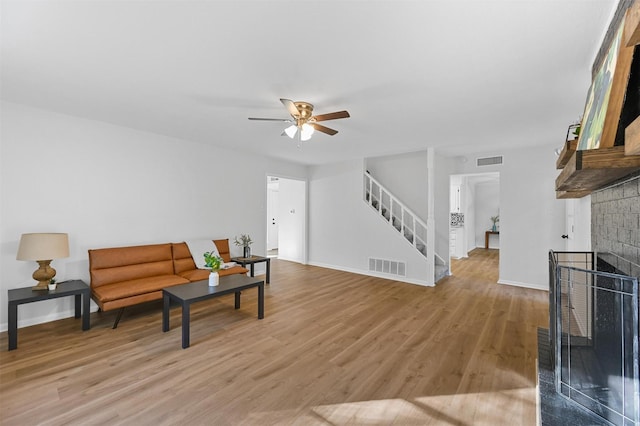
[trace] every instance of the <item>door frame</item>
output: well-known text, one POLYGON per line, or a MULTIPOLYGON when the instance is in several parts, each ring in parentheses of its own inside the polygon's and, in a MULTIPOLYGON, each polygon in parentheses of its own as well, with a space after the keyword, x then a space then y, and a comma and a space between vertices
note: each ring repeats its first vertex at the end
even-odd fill
MULTIPOLYGON (((303 231, 299 241, 302 248, 301 264, 308 265, 308 220, 309 210, 308 199, 309 201, 308 192, 308 179, 276 173, 272 173, 266 172, 264 179, 264 213, 263 217, 265 244, 266 246, 268 228, 267 225, 269 218, 267 217, 268 193, 268 179, 271 177, 276 177, 281 180, 291 180, 304 182, 304 186, 303 203, 305 207, 305 213, 302 218, 303 224, 303 231)), ((282 222, 282 218, 278 219, 282 222)), ((280 244, 280 236, 278 239, 280 244)))

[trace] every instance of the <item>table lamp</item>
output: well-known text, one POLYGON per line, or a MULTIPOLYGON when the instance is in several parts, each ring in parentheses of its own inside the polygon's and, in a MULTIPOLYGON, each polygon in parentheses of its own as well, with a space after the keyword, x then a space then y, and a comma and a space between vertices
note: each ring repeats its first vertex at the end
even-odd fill
POLYGON ((51 279, 56 275, 56 271, 50 266, 50 262, 54 259, 69 257, 68 233, 28 233, 22 234, 16 258, 17 260, 32 261, 37 261, 39 268, 34 272, 32 276, 39 284, 31 289, 35 290, 48 290, 48 285, 51 279))

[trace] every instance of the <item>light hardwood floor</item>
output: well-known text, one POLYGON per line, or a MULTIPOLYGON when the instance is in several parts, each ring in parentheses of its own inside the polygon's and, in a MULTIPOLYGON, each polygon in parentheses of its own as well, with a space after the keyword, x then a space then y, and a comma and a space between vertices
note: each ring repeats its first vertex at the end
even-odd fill
POLYGON ((432 288, 273 260, 271 284, 266 287, 265 318, 257 321, 257 292, 253 289, 242 294, 242 309, 233 310, 233 295, 195 304, 192 308, 191 348, 181 350, 179 308, 172 310, 171 331, 161 332, 161 306, 157 303, 126 311, 117 330, 111 330, 114 313, 91 314, 92 329, 82 333, 78 320, 72 318, 20 329, 18 350, 7 352, 7 333, 0 333, 0 425, 94 425, 98 424, 155 425, 272 425, 532 425, 536 423, 536 328, 547 325, 547 293, 497 284, 497 250, 476 249, 469 259, 454 262, 454 274, 432 288))

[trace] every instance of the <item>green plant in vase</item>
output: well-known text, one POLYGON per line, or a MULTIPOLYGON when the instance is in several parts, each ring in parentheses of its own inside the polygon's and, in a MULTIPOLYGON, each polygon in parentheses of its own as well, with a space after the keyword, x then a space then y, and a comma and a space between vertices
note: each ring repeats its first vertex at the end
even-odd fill
POLYGON ((219 283, 219 276, 218 272, 221 268, 223 263, 223 259, 215 252, 205 252, 204 254, 205 266, 212 271, 209 275, 209 280, 208 285, 211 287, 216 287, 219 283))
POLYGON ((250 246, 253 242, 251 238, 248 234, 241 234, 239 239, 238 236, 234 237, 234 245, 243 247, 243 258, 247 258, 251 257, 250 246))
POLYGON ((493 222, 492 231, 495 232, 497 231, 497 222, 499 222, 499 215, 498 215, 490 217, 492 222, 493 222))
POLYGON ((204 252, 205 267, 209 269, 213 272, 216 272, 220 270, 222 266, 223 260, 218 254, 212 251, 212 252, 204 252))

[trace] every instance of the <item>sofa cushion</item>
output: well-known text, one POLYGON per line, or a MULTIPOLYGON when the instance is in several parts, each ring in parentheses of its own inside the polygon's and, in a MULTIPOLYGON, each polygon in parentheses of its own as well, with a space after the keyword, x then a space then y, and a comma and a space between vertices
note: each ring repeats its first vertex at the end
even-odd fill
MULTIPOLYGON (((197 269, 188 246, 185 242, 179 243, 172 243, 174 273, 193 282, 208 279, 209 270, 197 269)), ((222 257, 225 263, 231 261, 228 239, 222 239, 218 240, 213 240, 221 257, 222 257)), ((224 276, 234 274, 246 274, 249 270, 238 265, 227 269, 223 269, 219 271, 219 276, 224 276)))
MULTIPOLYGON (((173 252, 173 266, 175 274, 182 275, 182 272, 189 271, 197 269, 191 253, 188 246, 184 241, 180 243, 173 243, 171 244, 173 252)), ((220 256, 224 262, 231 262, 231 257, 229 247, 228 239, 221 239, 219 240, 213 240, 218 250, 220 256)))
POLYGON ((160 290, 164 288, 182 284, 186 284, 190 282, 188 279, 174 275, 164 275, 160 276, 156 276, 123 281, 111 284, 106 284, 93 288, 92 292, 97 301, 104 303, 116 300, 152 292, 160 290))
POLYGON ((227 262, 231 262, 231 258, 229 246, 229 240, 227 239, 220 239, 218 240, 214 240, 215 245, 218 249, 218 251, 224 262, 229 263, 227 262))
POLYGON ((171 243, 162 244, 124 247, 97 249, 89 250, 89 264, 91 283, 91 287, 95 288, 105 285, 138 279, 165 275, 174 276, 174 269, 171 243))
POLYGON ((173 266, 175 274, 179 275, 183 272, 196 269, 195 262, 194 262, 188 247, 184 241, 180 243, 172 243, 173 257, 173 266))

